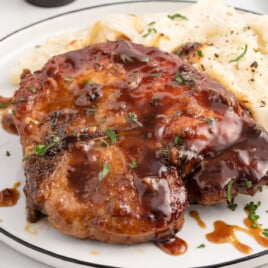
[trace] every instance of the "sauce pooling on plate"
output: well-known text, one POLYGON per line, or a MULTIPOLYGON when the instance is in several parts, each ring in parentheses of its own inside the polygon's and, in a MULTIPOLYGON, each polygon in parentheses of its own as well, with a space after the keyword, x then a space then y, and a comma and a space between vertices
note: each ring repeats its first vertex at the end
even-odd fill
POLYGON ((4 190, 0 191, 0 207, 7 207, 16 205, 19 198, 20 194, 18 190, 18 188, 21 184, 20 182, 16 182, 13 187, 14 188, 5 188, 4 190))
POLYGON ((175 237, 175 238, 168 240, 170 241, 160 242, 156 242, 156 245, 165 252, 169 254, 170 255, 180 255, 186 252, 188 247, 187 243, 182 239, 178 237, 175 237))
POLYGON ((252 223, 247 217, 244 221, 244 222, 247 227, 248 228, 244 228, 237 225, 231 225, 219 220, 214 222, 214 231, 206 235, 207 239, 211 242, 216 243, 230 243, 237 249, 242 253, 246 254, 250 254, 252 252, 252 248, 249 246, 245 244, 240 242, 235 233, 236 231, 240 231, 245 233, 249 235, 254 238, 256 242, 265 247, 268 247, 268 238, 265 238, 262 234, 264 230, 258 225, 257 225, 256 229, 251 227, 252 223))
POLYGON ((198 224, 201 228, 206 228, 206 224, 205 223, 201 218, 198 212, 194 210, 191 210, 189 213, 190 216, 195 219, 198 224))

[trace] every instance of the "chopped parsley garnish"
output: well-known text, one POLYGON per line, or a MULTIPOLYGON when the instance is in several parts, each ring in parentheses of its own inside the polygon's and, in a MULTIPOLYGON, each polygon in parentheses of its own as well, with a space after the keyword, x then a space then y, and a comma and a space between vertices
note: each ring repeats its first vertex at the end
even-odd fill
POLYGON ((262 234, 266 237, 268 238, 268 229, 266 228, 265 228, 262 234))
POLYGON ((248 180, 247 180, 246 184, 248 189, 253 187, 252 181, 248 180))
POLYGON ((37 92, 36 91, 36 88, 32 85, 31 84, 28 88, 29 91, 33 93, 37 92))
POLYGON ((27 101, 23 98, 19 98, 19 99, 14 100, 10 103, 13 104, 17 104, 27 101))
POLYGON ((129 113, 128 114, 128 118, 130 122, 139 125, 137 126, 142 126, 142 125, 141 121, 140 123, 136 114, 137 113, 131 112, 129 113))
POLYGON ((151 26, 155 24, 156 22, 157 21, 153 21, 147 24, 150 26, 151 26))
POLYGON ((231 204, 228 206, 230 210, 235 211, 238 205, 236 204, 231 204))
POLYGON ((70 77, 64 77, 64 81, 69 82, 74 80, 74 78, 70 77))
POLYGON ((201 243, 203 244, 198 245, 197 248, 205 248, 205 244, 201 243))
POLYGON ((180 13, 176 13, 171 15, 170 13, 168 16, 169 19, 174 20, 180 19, 183 20, 187 20, 189 19, 185 16, 180 14, 180 13))
POLYGON ((243 51, 240 55, 235 58, 230 60, 229 63, 236 62, 237 62, 243 58, 247 52, 248 46, 246 43, 243 51))
POLYGON ((120 60, 124 63, 129 62, 133 62, 133 59, 131 57, 124 54, 120 54, 119 56, 120 60))
POLYGON ((182 143, 183 139, 183 138, 179 136, 175 136, 174 141, 175 144, 178 145, 182 143))
POLYGON ((150 61, 150 58, 148 57, 143 57, 145 58, 141 59, 141 62, 145 62, 146 63, 150 61))
POLYGON ((6 103, 0 103, 0 108, 7 108, 8 106, 8 104, 6 103))
POLYGON ((155 78, 159 78, 161 75, 161 73, 152 73, 151 76, 155 78))
POLYGON ((110 171, 110 167, 108 163, 106 161, 103 166, 103 168, 99 175, 99 179, 100 181, 107 176, 110 171))
POLYGON ((178 72, 175 74, 174 83, 177 84, 182 84, 183 82, 183 78, 180 72, 178 72))
POLYGON ((215 118, 211 117, 207 117, 209 118, 206 118, 206 123, 211 124, 214 122, 215 122, 215 118))
POLYGON ((39 156, 45 156, 45 155, 49 149, 53 147, 55 145, 52 143, 47 145, 43 144, 40 144, 35 147, 35 154, 39 156))
POLYGON ((133 169, 137 167, 137 163, 136 160, 134 160, 128 165, 133 169))
POLYGON ((153 33, 157 33, 157 30, 154 28, 149 28, 146 33, 141 36, 144 38, 145 38, 149 36, 149 35, 153 33))
POLYGON ((227 199, 228 203, 232 203, 233 198, 232 193, 232 188, 233 182, 234 181, 230 180, 227 185, 227 190, 226 191, 227 195, 227 199))
POLYGON ((58 142, 59 142, 61 138, 58 136, 53 136, 53 142, 57 143, 58 142))
POLYGON ((94 115, 96 113, 96 109, 94 108, 88 108, 87 110, 86 108, 86 113, 89 115, 94 115))
POLYGON ((107 141, 106 140, 102 140, 101 145, 104 147, 109 147, 109 145, 107 141))
POLYGON ((227 192, 227 198, 228 206, 230 210, 235 211, 238 205, 234 203, 233 204, 232 188, 233 184, 233 180, 230 180, 227 185, 226 194, 227 192))
POLYGON ((109 137, 113 144, 115 144, 117 141, 116 137, 116 133, 112 130, 108 128, 107 128, 105 132, 105 134, 109 137))
POLYGON ((197 54, 199 57, 203 57, 204 56, 202 50, 197 50, 197 54))
POLYGON ((8 151, 7 150, 5 155, 8 157, 11 156, 11 153, 8 151))
POLYGON ((251 221, 252 223, 251 227, 253 228, 257 228, 258 224, 257 226, 257 220, 258 220, 260 216, 256 214, 256 211, 259 206, 260 206, 261 202, 259 202, 255 204, 255 203, 251 201, 252 202, 248 203, 245 207, 245 210, 247 210, 249 214, 248 217, 251 221))
POLYGON ((39 156, 45 156, 45 155, 48 151, 50 149, 54 146, 55 146, 55 144, 59 142, 62 139, 58 136, 53 136, 52 138, 53 142, 49 144, 45 145, 46 144, 39 144, 35 146, 35 154, 39 156))
POLYGON ((88 80, 84 80, 84 84, 94 84, 94 81, 90 79, 88 80))

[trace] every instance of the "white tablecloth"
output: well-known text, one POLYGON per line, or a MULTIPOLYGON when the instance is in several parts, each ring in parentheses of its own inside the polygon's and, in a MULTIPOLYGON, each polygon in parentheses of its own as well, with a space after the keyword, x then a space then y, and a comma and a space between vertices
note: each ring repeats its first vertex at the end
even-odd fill
MULTIPOLYGON (((29 4, 23 0, 0 0, 0 39, 6 35, 20 28, 28 25, 36 21, 61 13, 68 11, 102 3, 118 2, 121 0, 77 0, 72 3, 62 7, 50 8, 43 8, 34 6, 29 4)), ((16 268, 20 267, 35 268, 48 268, 49 266, 42 264, 19 253, 0 242, 0 267, 16 268)), ((231 5, 259 12, 268 14, 268 0, 225 0, 225 2, 231 5)), ((268 265, 264 267, 268 268, 268 265)))

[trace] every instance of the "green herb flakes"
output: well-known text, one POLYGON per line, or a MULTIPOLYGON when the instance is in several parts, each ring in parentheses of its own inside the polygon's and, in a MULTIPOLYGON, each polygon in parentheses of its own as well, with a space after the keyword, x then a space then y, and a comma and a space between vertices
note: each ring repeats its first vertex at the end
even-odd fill
POLYGON ((155 78, 157 78, 161 77, 161 73, 152 73, 151 76, 155 78))
POLYGON ((22 103, 26 101, 24 98, 21 98, 13 100, 12 99, 11 104, 18 104, 22 103))
POLYGON ((131 112, 129 113, 128 114, 128 118, 130 122, 137 125, 141 127, 142 125, 141 121, 140 123, 136 114, 137 113, 131 112))
POLYGON ((107 128, 105 132, 105 134, 109 137, 113 144, 115 144, 117 142, 116 133, 112 130, 108 128, 107 128))
POLYGON ((231 204, 228 206, 230 210, 235 211, 237 209, 238 205, 236 204, 231 204))
POLYGON ((89 115, 94 115, 96 113, 96 109, 94 108, 90 108, 86 109, 86 114, 89 115))
POLYGON ((141 36, 144 38, 145 38, 149 36, 149 35, 153 33, 157 33, 157 30, 154 28, 149 28, 146 33, 141 36))
POLYGON ((45 156, 45 155, 49 149, 53 147, 54 145, 55 144, 50 144, 46 145, 44 144, 40 144, 36 146, 35 149, 35 154, 39 156, 45 156))
POLYGON ((110 167, 108 163, 106 161, 103 166, 103 168, 99 175, 99 179, 100 181, 107 176, 110 171, 110 167))
POLYGON ((233 198, 232 193, 232 188, 233 182, 234 181, 230 180, 227 185, 227 190, 226 191, 227 195, 227 199, 228 203, 232 203, 233 198))
POLYGON ((70 77, 64 77, 64 79, 63 80, 67 82, 70 82, 74 80, 74 78, 70 77))
POLYGON ((189 19, 185 16, 179 13, 174 13, 176 14, 169 14, 168 17, 169 19, 174 20, 187 20, 189 19))
POLYGON ((241 60, 245 55, 247 52, 248 46, 246 43, 243 51, 240 55, 235 58, 230 60, 229 63, 237 62, 241 60))
POLYGON ((29 91, 33 93, 37 92, 36 91, 36 88, 32 85, 31 84, 28 88, 29 91))
POLYGON ((215 118, 211 117, 207 117, 209 118, 205 118, 207 119, 205 120, 207 124, 213 124, 215 122, 215 118))
POLYGON ((247 179, 246 184, 248 189, 253 187, 253 185, 252 181, 248 180, 247 179))
POLYGON ((268 228, 265 228, 262 234, 266 237, 268 238, 268 228))
POLYGON ((5 154, 7 157, 11 156, 11 153, 8 151, 7 150, 5 154))
POLYGON ((6 103, 0 103, 0 108, 2 108, 3 109, 8 107, 8 104, 6 103))
POLYGON ((156 22, 157 21, 153 21, 147 24, 150 26, 151 26, 155 24, 156 22))
POLYGON ((58 136, 53 136, 53 142, 57 143, 58 142, 62 139, 58 136))
POLYGON ((202 50, 197 50, 197 54, 199 57, 203 57, 204 56, 202 50))
POLYGON ((201 244, 196 247, 200 249, 201 248, 205 248, 206 245, 202 243, 203 244, 201 244))
POLYGON ((183 139, 183 138, 179 136, 175 136, 174 141, 175 144, 178 145, 182 143, 183 139))
POLYGON ((109 143, 105 140, 102 140, 101 145, 104 147, 109 147, 109 143))
POLYGON ((137 163, 136 160, 134 160, 129 164, 130 168, 135 169, 137 167, 137 163))
POLYGON ((178 72, 175 74, 174 83, 177 84, 183 84, 183 78, 180 72, 178 72))
POLYGON ((261 203, 259 202, 255 204, 255 203, 251 201, 252 202, 248 203, 245 207, 245 210, 247 210, 249 214, 248 217, 251 221, 252 223, 251 227, 255 229, 258 226, 257 221, 260 217, 260 216, 256 214, 256 211, 258 207, 259 207, 261 203))

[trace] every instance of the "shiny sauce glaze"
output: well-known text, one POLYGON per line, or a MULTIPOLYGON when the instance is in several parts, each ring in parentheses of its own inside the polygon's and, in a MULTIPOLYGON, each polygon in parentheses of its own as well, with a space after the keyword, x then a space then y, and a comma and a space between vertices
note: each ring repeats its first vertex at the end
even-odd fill
POLYGON ((210 233, 209 232, 206 236, 208 240, 209 241, 213 243, 229 243, 231 244, 238 250, 242 253, 246 254, 250 254, 252 252, 252 248, 244 243, 240 242, 235 233, 239 231, 243 232, 251 236, 257 242, 264 247, 268 248, 268 238, 264 237, 262 234, 264 230, 258 224, 256 228, 251 228, 252 222, 252 221, 247 218, 243 221, 247 228, 245 228, 235 225, 228 224, 223 221, 218 220, 214 222, 214 231, 210 233))
POLYGON ((14 122, 12 114, 11 115, 8 111, 8 109, 11 104, 12 98, 9 98, 0 96, 0 104, 1 120, 1 124, 3 129, 9 133, 13 134, 17 134, 17 131, 14 122))
MULTIPOLYGON (((144 139, 138 136, 117 136, 117 141, 116 145, 106 138, 77 142, 70 146, 70 155, 68 173, 68 179, 76 194, 83 202, 90 202, 96 204, 100 204, 108 200, 115 200, 112 189, 108 190, 109 185, 116 183, 116 187, 124 189, 126 193, 122 194, 122 198, 125 194, 126 201, 121 203, 111 211, 115 215, 127 216, 131 214, 136 217, 141 217, 141 215, 146 215, 150 221, 159 226, 166 222, 172 222, 179 215, 173 211, 176 206, 186 201, 185 192, 181 191, 181 196, 178 196, 179 189, 176 185, 176 181, 171 180, 168 176, 176 177, 176 171, 172 169, 166 164, 164 159, 157 158, 153 149, 149 147, 154 145, 145 137, 144 139), (134 189, 137 204, 142 204, 142 212, 137 209, 136 214, 134 208, 130 209, 133 201, 127 199, 127 192, 129 187, 134 189), (176 201, 170 201, 173 195, 176 201), (121 180, 118 186, 117 179, 121 180)), ((130 195, 134 194, 130 189, 130 195)), ((119 191, 115 188, 115 192, 119 191)))
POLYGON ((189 214, 197 223, 201 228, 206 228, 206 224, 205 223, 201 218, 199 213, 197 213, 199 212, 195 210, 191 210, 189 213, 189 214))
MULTIPOLYGON (((226 199, 226 186, 233 179, 232 198, 238 191, 252 194, 263 184, 267 184, 268 162, 266 155, 268 148, 268 137, 266 132, 256 126, 231 95, 219 84, 193 68, 177 56, 166 53, 154 48, 150 48, 120 40, 121 41, 95 45, 54 57, 48 62, 42 70, 33 75, 27 73, 21 84, 21 90, 16 92, 14 100, 26 100, 15 105, 16 112, 14 119, 24 146, 36 144, 36 133, 41 133, 42 144, 50 145, 49 134, 54 133, 66 145, 59 148, 67 151, 68 159, 68 182, 78 199, 86 203, 101 204, 115 198, 108 188, 118 184, 123 189, 134 189, 142 209, 142 215, 147 215, 150 221, 160 225, 178 218, 181 212, 187 205, 185 190, 180 178, 184 179, 189 195, 190 201, 208 204, 226 199), (112 131, 116 139, 107 134, 107 130, 112 131), (247 181, 250 177, 252 187, 247 187, 247 181), (35 93, 27 89, 34 85, 35 93), (132 186, 123 184, 130 181, 132 186), (175 187, 174 180, 179 184, 175 187)), ((137 215, 134 206, 129 206, 122 201, 108 208, 116 215, 137 215)), ((48 151, 47 156, 53 155, 54 145, 48 151)))
MULTIPOLYGON (((154 150, 161 149, 166 150, 172 164, 179 167, 179 172, 186 179, 191 201, 207 204, 211 201, 206 199, 202 194, 215 189, 221 192, 221 198, 225 199, 226 186, 231 179, 235 179, 234 194, 238 191, 249 193, 253 193, 263 184, 267 183, 268 162, 265 153, 268 148, 267 133, 258 128, 255 124, 239 106, 232 95, 227 92, 221 85, 195 70, 178 57, 161 51, 155 48, 147 48, 122 41, 96 46, 89 47, 82 50, 72 52, 53 58, 37 77, 37 81, 27 80, 34 84, 42 79, 47 82, 35 86, 38 93, 36 97, 28 91, 18 91, 16 98, 30 99, 27 104, 27 109, 32 110, 34 105, 36 111, 43 112, 46 116, 41 120, 44 128, 48 128, 63 136, 72 135, 83 132, 95 136, 103 136, 106 129, 111 128, 120 135, 121 131, 129 130, 130 136, 132 131, 139 129, 138 134, 142 137, 147 137, 153 141, 154 150), (44 101, 45 93, 50 95, 51 100, 48 106, 44 101), (250 177, 253 187, 250 189, 246 187, 246 181, 250 177), (89 70, 80 75, 79 70, 84 69, 90 64, 89 70), (51 124, 52 118, 58 124, 51 124), (175 142, 178 136, 181 142, 175 142)), ((32 131, 37 131, 38 125, 20 124, 19 131, 29 137, 32 131)), ((22 102, 17 108, 26 109, 22 102)), ((14 117, 23 121, 19 115, 14 117)))
POLYGON ((7 113, 2 114, 1 120, 2 128, 7 132, 11 134, 18 134, 17 128, 16 127, 14 123, 13 116, 12 114, 5 112, 7 113))
POLYGON ((156 242, 157 247, 158 247, 163 251, 168 254, 171 255, 175 256, 180 255, 186 252, 188 247, 187 243, 182 239, 178 237, 175 237, 165 242, 156 242))
POLYGON ((0 207, 7 207, 16 205, 19 198, 20 194, 18 190, 18 187, 19 189, 21 183, 20 182, 16 182, 12 188, 6 188, 0 191, 0 207))

